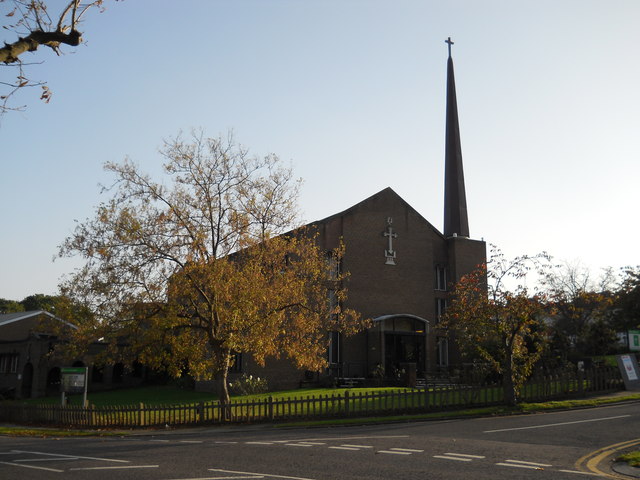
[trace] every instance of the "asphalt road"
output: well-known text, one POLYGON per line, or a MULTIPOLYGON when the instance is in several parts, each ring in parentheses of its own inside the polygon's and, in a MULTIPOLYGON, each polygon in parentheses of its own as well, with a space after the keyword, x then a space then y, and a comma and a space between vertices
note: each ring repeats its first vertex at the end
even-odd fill
POLYGON ((640 402, 607 407, 521 416, 368 426, 301 429, 285 429, 242 427, 158 432, 132 436, 96 438, 28 438, 0 437, 0 479, 110 479, 201 480, 262 479, 315 480, 344 479, 562 479, 603 478, 593 470, 598 464, 597 452, 604 447, 640 440, 640 402))

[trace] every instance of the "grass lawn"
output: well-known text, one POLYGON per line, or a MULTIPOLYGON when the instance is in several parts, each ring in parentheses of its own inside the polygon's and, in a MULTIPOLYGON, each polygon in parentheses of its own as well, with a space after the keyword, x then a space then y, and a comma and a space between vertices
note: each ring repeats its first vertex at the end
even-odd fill
MULTIPOLYGON (((88 402, 96 406, 137 405, 141 403, 148 405, 169 405, 190 404, 217 400, 217 396, 213 393, 199 392, 168 385, 166 386, 150 386, 99 392, 88 392, 88 402)), ((275 399, 294 398, 308 398, 321 395, 343 395, 346 390, 353 394, 388 391, 399 391, 399 388, 381 387, 379 388, 320 388, 298 389, 245 396, 232 395, 232 400, 254 400, 265 399, 270 396, 275 399)), ((60 395, 55 396, 25 400, 24 403, 33 405, 42 404, 60 404, 60 395)), ((82 401, 82 395, 72 395, 68 397, 71 405, 80 405, 82 401)))

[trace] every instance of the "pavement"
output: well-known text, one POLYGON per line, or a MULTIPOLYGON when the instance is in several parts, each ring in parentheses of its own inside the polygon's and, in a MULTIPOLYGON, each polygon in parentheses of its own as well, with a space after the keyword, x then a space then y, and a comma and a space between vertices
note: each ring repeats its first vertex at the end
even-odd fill
POLYGON ((611 469, 615 472, 627 476, 636 478, 640 478, 640 468, 631 466, 624 462, 615 462, 611 465, 611 469))

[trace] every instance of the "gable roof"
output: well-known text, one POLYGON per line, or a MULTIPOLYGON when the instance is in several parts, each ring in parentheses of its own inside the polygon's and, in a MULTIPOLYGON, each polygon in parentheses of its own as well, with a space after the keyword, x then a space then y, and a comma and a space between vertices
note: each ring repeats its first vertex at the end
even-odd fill
POLYGON ((18 312, 6 314, 0 314, 0 327, 16 322, 22 321, 27 319, 41 315, 44 315, 57 320, 65 324, 70 327, 77 329, 78 327, 48 312, 43 310, 35 310, 37 311, 18 312))
POLYGON ((343 211, 322 219, 310 223, 307 225, 316 225, 330 222, 330 221, 340 217, 350 215, 368 203, 379 197, 387 195, 393 197, 406 208, 416 215, 427 224, 429 228, 433 230, 436 234, 444 238, 444 235, 423 216, 390 187, 386 187, 386 188, 378 192, 363 200, 343 211))

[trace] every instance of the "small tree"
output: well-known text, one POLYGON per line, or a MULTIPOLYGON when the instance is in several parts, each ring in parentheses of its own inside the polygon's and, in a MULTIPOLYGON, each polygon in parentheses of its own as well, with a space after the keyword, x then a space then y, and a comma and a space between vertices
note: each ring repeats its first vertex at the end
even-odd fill
POLYGON ((523 281, 531 270, 544 268, 549 258, 546 254, 517 257, 508 261, 501 252, 495 248, 487 265, 483 265, 471 273, 462 277, 453 289, 451 303, 444 316, 443 326, 452 333, 464 358, 470 361, 477 360, 488 363, 495 372, 502 375, 505 400, 510 404, 516 404, 520 390, 542 354, 545 346, 545 329, 543 318, 545 296, 538 292, 531 294, 523 281))
POLYGON ((95 218, 80 224, 61 247, 60 255, 81 255, 88 263, 61 287, 64 293, 91 306, 96 317, 87 326, 105 339, 125 338, 133 354, 146 365, 165 368, 177 378, 187 371, 198 379, 217 379, 222 402, 229 400, 227 375, 237 353, 249 353, 261 365, 269 357, 288 356, 298 367, 317 371, 325 365, 330 330, 350 334, 365 326, 357 313, 340 307, 346 296, 344 282, 348 274, 337 269, 345 248, 339 244, 329 253, 318 246, 314 232, 303 228, 291 230, 297 217, 298 184, 289 169, 282 167, 277 156, 252 157, 231 138, 204 138, 200 133, 187 143, 178 138, 167 143, 164 148, 166 183, 154 181, 130 162, 106 165, 117 176, 112 199, 98 207, 95 218))

